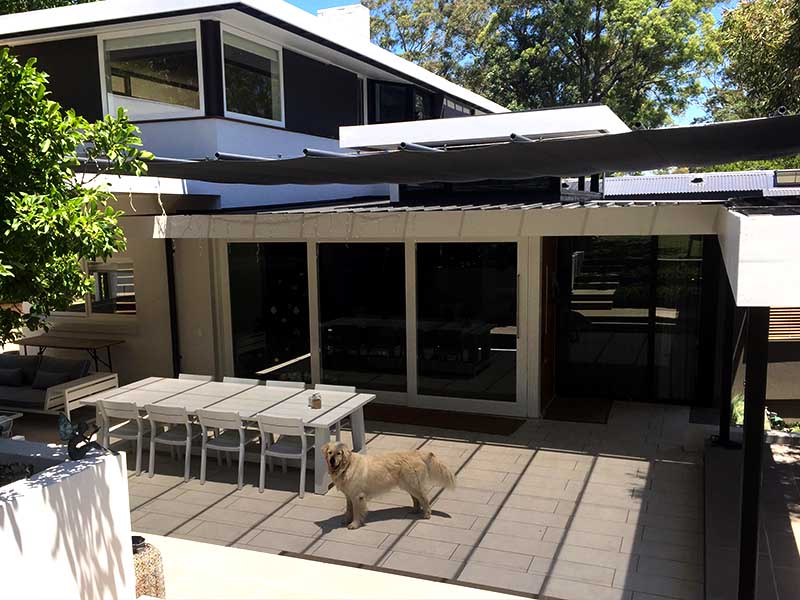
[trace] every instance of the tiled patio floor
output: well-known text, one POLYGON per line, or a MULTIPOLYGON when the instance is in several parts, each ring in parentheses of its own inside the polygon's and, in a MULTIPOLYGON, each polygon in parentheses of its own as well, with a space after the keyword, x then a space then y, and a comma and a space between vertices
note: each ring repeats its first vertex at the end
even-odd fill
MULTIPOLYGON (((567 600, 630 600, 699 599, 703 597, 703 526, 702 427, 688 424, 689 408, 652 405, 616 403, 607 425, 530 420, 512 435, 504 437, 368 421, 369 453, 420 447, 435 452, 457 473, 458 489, 435 493, 433 518, 426 521, 409 514, 410 500, 404 493, 391 493, 372 502, 366 527, 351 532, 340 525, 345 500, 334 490, 321 497, 308 492, 302 500, 297 497, 297 470, 269 475, 267 491, 258 494, 256 465, 247 465, 245 489, 235 490, 235 469, 210 462, 209 481, 202 486, 196 478, 184 484, 181 464, 159 454, 154 478, 130 476, 133 530, 276 553, 284 551, 567 600)), ((193 477, 198 475, 199 459, 192 460, 193 477)))

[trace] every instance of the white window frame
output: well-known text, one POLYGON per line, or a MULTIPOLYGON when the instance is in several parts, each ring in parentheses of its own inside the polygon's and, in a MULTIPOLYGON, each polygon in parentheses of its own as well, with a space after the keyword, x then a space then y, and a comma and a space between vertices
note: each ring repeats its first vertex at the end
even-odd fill
MULTIPOLYGON (((109 114, 108 96, 112 93, 107 89, 105 55, 105 41, 114 39, 129 38, 152 34, 174 32, 193 29, 195 34, 198 80, 199 108, 182 107, 178 105, 171 105, 177 108, 163 114, 155 113, 144 118, 139 118, 134 115, 130 116, 131 121, 141 122, 192 117, 201 117, 205 115, 205 84, 203 74, 202 52, 200 22, 196 21, 116 31, 97 35, 103 114, 109 114)), ((166 104, 160 103, 154 101, 154 104, 166 104)))
POLYGON ((285 128, 285 101, 283 55, 283 47, 270 41, 246 31, 220 22, 221 31, 219 52, 221 57, 222 75, 223 115, 228 118, 277 127, 285 128), (228 110, 227 101, 225 58, 224 48, 225 44, 224 37, 225 32, 247 40, 257 44, 276 51, 278 55, 278 64, 281 120, 267 119, 228 110))
MULTIPOLYGON (((83 296, 84 308, 83 312, 71 311, 53 311, 52 315, 59 318, 76 319, 90 319, 93 321, 113 321, 117 322, 124 321, 129 322, 135 320, 138 314, 138 306, 136 313, 131 315, 127 314, 107 313, 94 313, 92 309, 92 294, 91 292, 83 296)), ((134 284, 135 286, 136 268, 132 260, 125 258, 109 258, 105 263, 111 265, 117 264, 124 265, 130 265, 134 273, 134 284)), ((90 276, 89 269, 89 262, 98 262, 96 261, 88 261, 83 258, 80 262, 82 271, 86 276, 90 276)))

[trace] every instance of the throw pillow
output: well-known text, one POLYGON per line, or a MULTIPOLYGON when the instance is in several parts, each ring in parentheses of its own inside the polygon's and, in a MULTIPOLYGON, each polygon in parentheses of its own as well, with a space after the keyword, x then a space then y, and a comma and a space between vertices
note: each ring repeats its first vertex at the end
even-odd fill
POLYGON ((45 390, 53 386, 66 382, 70 380, 70 376, 68 373, 58 372, 48 372, 40 369, 37 372, 34 380, 32 386, 33 389, 45 390))
POLYGON ((17 387, 23 385, 23 372, 21 368, 0 368, 0 385, 17 387))

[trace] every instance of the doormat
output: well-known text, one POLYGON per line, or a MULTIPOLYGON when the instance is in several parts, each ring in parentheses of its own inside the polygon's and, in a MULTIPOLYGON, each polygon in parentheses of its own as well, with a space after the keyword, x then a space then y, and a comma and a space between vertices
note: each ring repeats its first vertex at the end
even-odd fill
POLYGON ((424 424, 425 426, 497 435, 512 435, 526 420, 499 416, 481 415, 440 410, 406 407, 373 403, 369 403, 364 408, 365 419, 392 423, 409 424, 424 424))
POLYGON ((552 420, 603 424, 607 423, 613 400, 600 398, 578 398, 558 397, 551 401, 544 414, 544 418, 552 420))

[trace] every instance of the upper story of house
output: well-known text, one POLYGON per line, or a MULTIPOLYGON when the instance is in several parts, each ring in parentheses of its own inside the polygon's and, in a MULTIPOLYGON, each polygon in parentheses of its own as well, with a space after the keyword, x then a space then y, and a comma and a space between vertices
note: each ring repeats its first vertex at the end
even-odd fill
POLYGON ((0 17, 0 45, 10 46, 21 59, 36 57, 40 68, 49 74, 52 98, 92 120, 124 107, 142 131, 144 145, 158 156, 195 158, 222 153, 269 157, 299 154, 304 147, 337 150, 339 126, 381 123, 503 112, 504 108, 369 42, 369 10, 359 4, 324 10, 315 16, 280 0, 249 0, 231 3, 219 0, 110 0, 10 15, 0 17))

